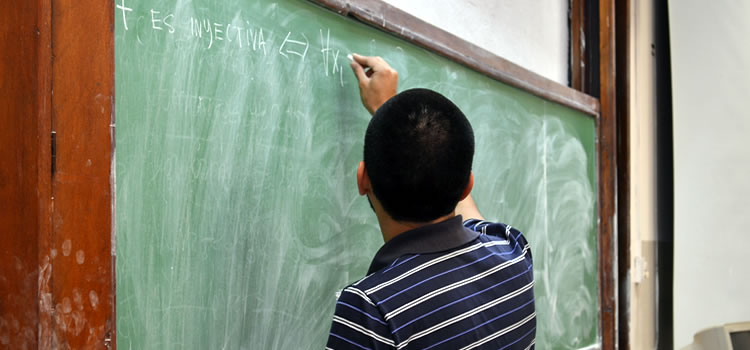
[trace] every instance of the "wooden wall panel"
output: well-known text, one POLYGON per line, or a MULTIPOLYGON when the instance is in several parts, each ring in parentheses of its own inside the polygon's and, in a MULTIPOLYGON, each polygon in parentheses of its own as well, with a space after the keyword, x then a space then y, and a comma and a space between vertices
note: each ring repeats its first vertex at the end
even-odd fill
POLYGON ((103 349, 113 347, 115 326, 114 309, 114 278, 112 220, 112 186, 110 177, 113 151, 112 112, 114 92, 113 3, 109 1, 56 0, 52 4, 52 48, 53 62, 52 89, 53 127, 56 133, 56 169, 53 181, 54 209, 52 218, 53 230, 49 245, 57 251, 51 276, 51 292, 54 305, 52 335, 53 347, 77 349, 103 349))
POLYGON ((38 264, 40 224, 40 203, 45 194, 43 184, 49 184, 49 169, 44 169, 40 163, 40 143, 45 139, 41 135, 44 131, 39 122, 38 94, 37 77, 42 68, 35 64, 39 53, 40 36, 38 31, 39 7, 35 1, 12 2, 4 1, 0 3, 0 51, 3 57, 0 66, 0 348, 27 348, 32 349, 37 347, 38 303, 38 264))

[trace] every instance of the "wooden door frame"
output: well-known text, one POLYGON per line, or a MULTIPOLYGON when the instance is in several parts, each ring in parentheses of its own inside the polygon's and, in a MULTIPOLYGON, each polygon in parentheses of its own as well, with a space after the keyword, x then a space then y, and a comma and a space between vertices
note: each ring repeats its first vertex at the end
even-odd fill
POLYGON ((13 91, 1 98, 13 143, 8 153, 18 156, 3 165, 0 174, 13 174, 1 186, 14 186, 22 192, 0 191, 1 200, 10 204, 1 208, 3 217, 18 217, 1 224, 10 230, 0 243, 5 264, 8 259, 25 272, 24 276, 4 274, 0 285, 0 317, 8 322, 0 326, 0 341, 11 346, 46 349, 110 349, 115 347, 115 300, 112 160, 114 147, 113 104, 114 92, 114 5, 113 1, 76 0, 10 1, 0 6, 7 18, 1 23, 4 43, 13 57, 2 63, 3 78, 13 91))
POLYGON ((612 254, 608 256, 600 255, 599 264, 612 273, 608 276, 600 275, 603 282, 600 298, 603 316, 602 325, 602 343, 604 349, 629 349, 629 322, 627 281, 630 269, 630 224, 629 211, 630 201, 629 108, 629 73, 628 69, 630 24, 630 0, 570 0, 570 79, 572 88, 600 98, 601 108, 599 139, 604 141, 599 146, 599 164, 608 174, 600 179, 600 190, 611 192, 607 194, 600 193, 600 218, 606 219, 600 232, 600 247, 612 254), (589 44, 598 42, 599 46, 589 44))

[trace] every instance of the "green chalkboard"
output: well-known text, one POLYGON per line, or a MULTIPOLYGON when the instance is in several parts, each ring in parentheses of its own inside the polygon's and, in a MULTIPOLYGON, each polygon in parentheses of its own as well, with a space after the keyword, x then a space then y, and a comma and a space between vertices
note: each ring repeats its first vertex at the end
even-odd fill
POLYGON ((538 349, 575 349, 598 343, 596 218, 595 119, 505 85, 425 50, 307 2, 291 1, 118 0, 115 8, 116 100, 116 208, 117 344, 124 349, 323 349, 338 289, 362 277, 382 240, 375 218, 364 198, 357 195, 355 176, 369 115, 360 104, 356 82, 346 62, 347 53, 377 54, 387 59, 400 74, 400 89, 427 86, 453 99, 469 117, 476 131, 475 198, 485 216, 523 229, 532 245, 538 318, 538 349))

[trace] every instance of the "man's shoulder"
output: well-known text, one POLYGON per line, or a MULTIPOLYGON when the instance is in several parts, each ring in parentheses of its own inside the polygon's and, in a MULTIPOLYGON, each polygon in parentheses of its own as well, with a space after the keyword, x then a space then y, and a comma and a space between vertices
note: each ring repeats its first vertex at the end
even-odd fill
POLYGON ((522 232, 513 226, 500 222, 494 222, 476 219, 468 219, 463 222, 463 224, 466 228, 487 236, 488 239, 497 240, 507 240, 513 243, 518 242, 524 245, 529 244, 522 232))
POLYGON ((531 266, 533 265, 532 249, 531 245, 522 232, 513 226, 499 222, 492 222, 484 220, 474 219, 464 220, 464 226, 468 229, 478 232, 480 234, 479 238, 487 246, 496 246, 505 245, 514 248, 509 252, 503 253, 503 255, 508 254, 510 257, 523 256, 526 265, 531 266))
POLYGON ((426 253, 401 255, 385 267, 346 287, 339 295, 333 328, 331 333, 335 343, 345 331, 355 335, 346 338, 367 336, 364 342, 358 344, 385 344, 398 348, 426 348, 441 344, 451 349, 474 344, 496 345, 514 343, 526 345, 533 344, 536 324, 533 290, 533 266, 528 245, 519 230, 502 223, 467 220, 461 229, 475 231, 473 240, 447 250, 426 253))
POLYGON ((445 260, 453 256, 473 251, 477 248, 498 245, 508 245, 518 248, 518 253, 530 249, 529 244, 521 231, 510 225, 500 222, 492 222, 484 220, 470 219, 463 222, 464 228, 479 233, 479 240, 455 247, 449 250, 431 254, 409 254, 401 256, 387 266, 366 276, 346 287, 353 291, 360 291, 368 295, 374 290, 379 289, 396 281, 407 278, 413 278, 412 275, 421 275, 433 271, 434 269, 422 272, 424 268, 445 260))

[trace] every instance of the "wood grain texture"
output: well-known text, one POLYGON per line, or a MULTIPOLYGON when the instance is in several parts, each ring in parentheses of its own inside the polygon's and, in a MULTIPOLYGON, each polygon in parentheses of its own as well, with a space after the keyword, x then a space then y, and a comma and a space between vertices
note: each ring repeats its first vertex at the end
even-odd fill
POLYGON ((41 184, 50 182, 42 179, 45 175, 40 159, 44 131, 39 122, 40 110, 36 102, 39 95, 37 75, 45 69, 34 64, 40 52, 38 26, 39 3, 32 1, 19 3, 0 2, 0 50, 4 57, 0 64, 0 144, 0 238, 0 319, 0 348, 34 348, 38 347, 37 326, 39 321, 38 292, 37 288, 39 244, 37 240, 40 233, 40 207, 45 192, 39 190, 41 184))
POLYGON ((427 49, 438 53, 452 60, 497 80, 535 95, 594 116, 599 113, 599 104, 596 99, 581 92, 548 79, 515 64, 415 17, 380 0, 311 0, 311 1, 345 16, 351 16, 363 22, 427 49))
POLYGON ((39 133, 38 163, 39 167, 38 175, 39 181, 37 188, 39 195, 39 230, 37 238, 39 248, 38 259, 39 263, 38 294, 39 315, 38 334, 39 348, 44 349, 51 348, 52 332, 52 313, 54 306, 52 299, 50 280, 55 252, 51 247, 52 223, 52 214, 54 207, 54 200, 52 188, 52 145, 51 138, 53 112, 52 107, 52 6, 50 2, 38 1, 39 5, 38 22, 39 37, 37 61, 37 93, 36 106, 38 115, 37 122, 39 133))
POLYGON ((52 308, 48 310, 51 320, 48 339, 42 339, 54 348, 89 349, 113 348, 114 329, 114 269, 112 249, 112 197, 111 170, 113 147, 111 134, 114 73, 113 26, 113 3, 109 1, 82 1, 60 0, 52 2, 52 92, 53 127, 56 133, 56 170, 53 181, 54 210, 52 214, 52 233, 49 239, 49 247, 57 251, 48 285, 52 308))
POLYGON ((604 0, 599 2, 599 11, 600 40, 599 44, 600 58, 600 93, 601 113, 598 123, 599 193, 599 265, 602 349, 617 349, 617 273, 615 269, 617 256, 615 224, 616 206, 616 194, 617 106, 616 46, 615 29, 615 5, 614 0, 604 0))

